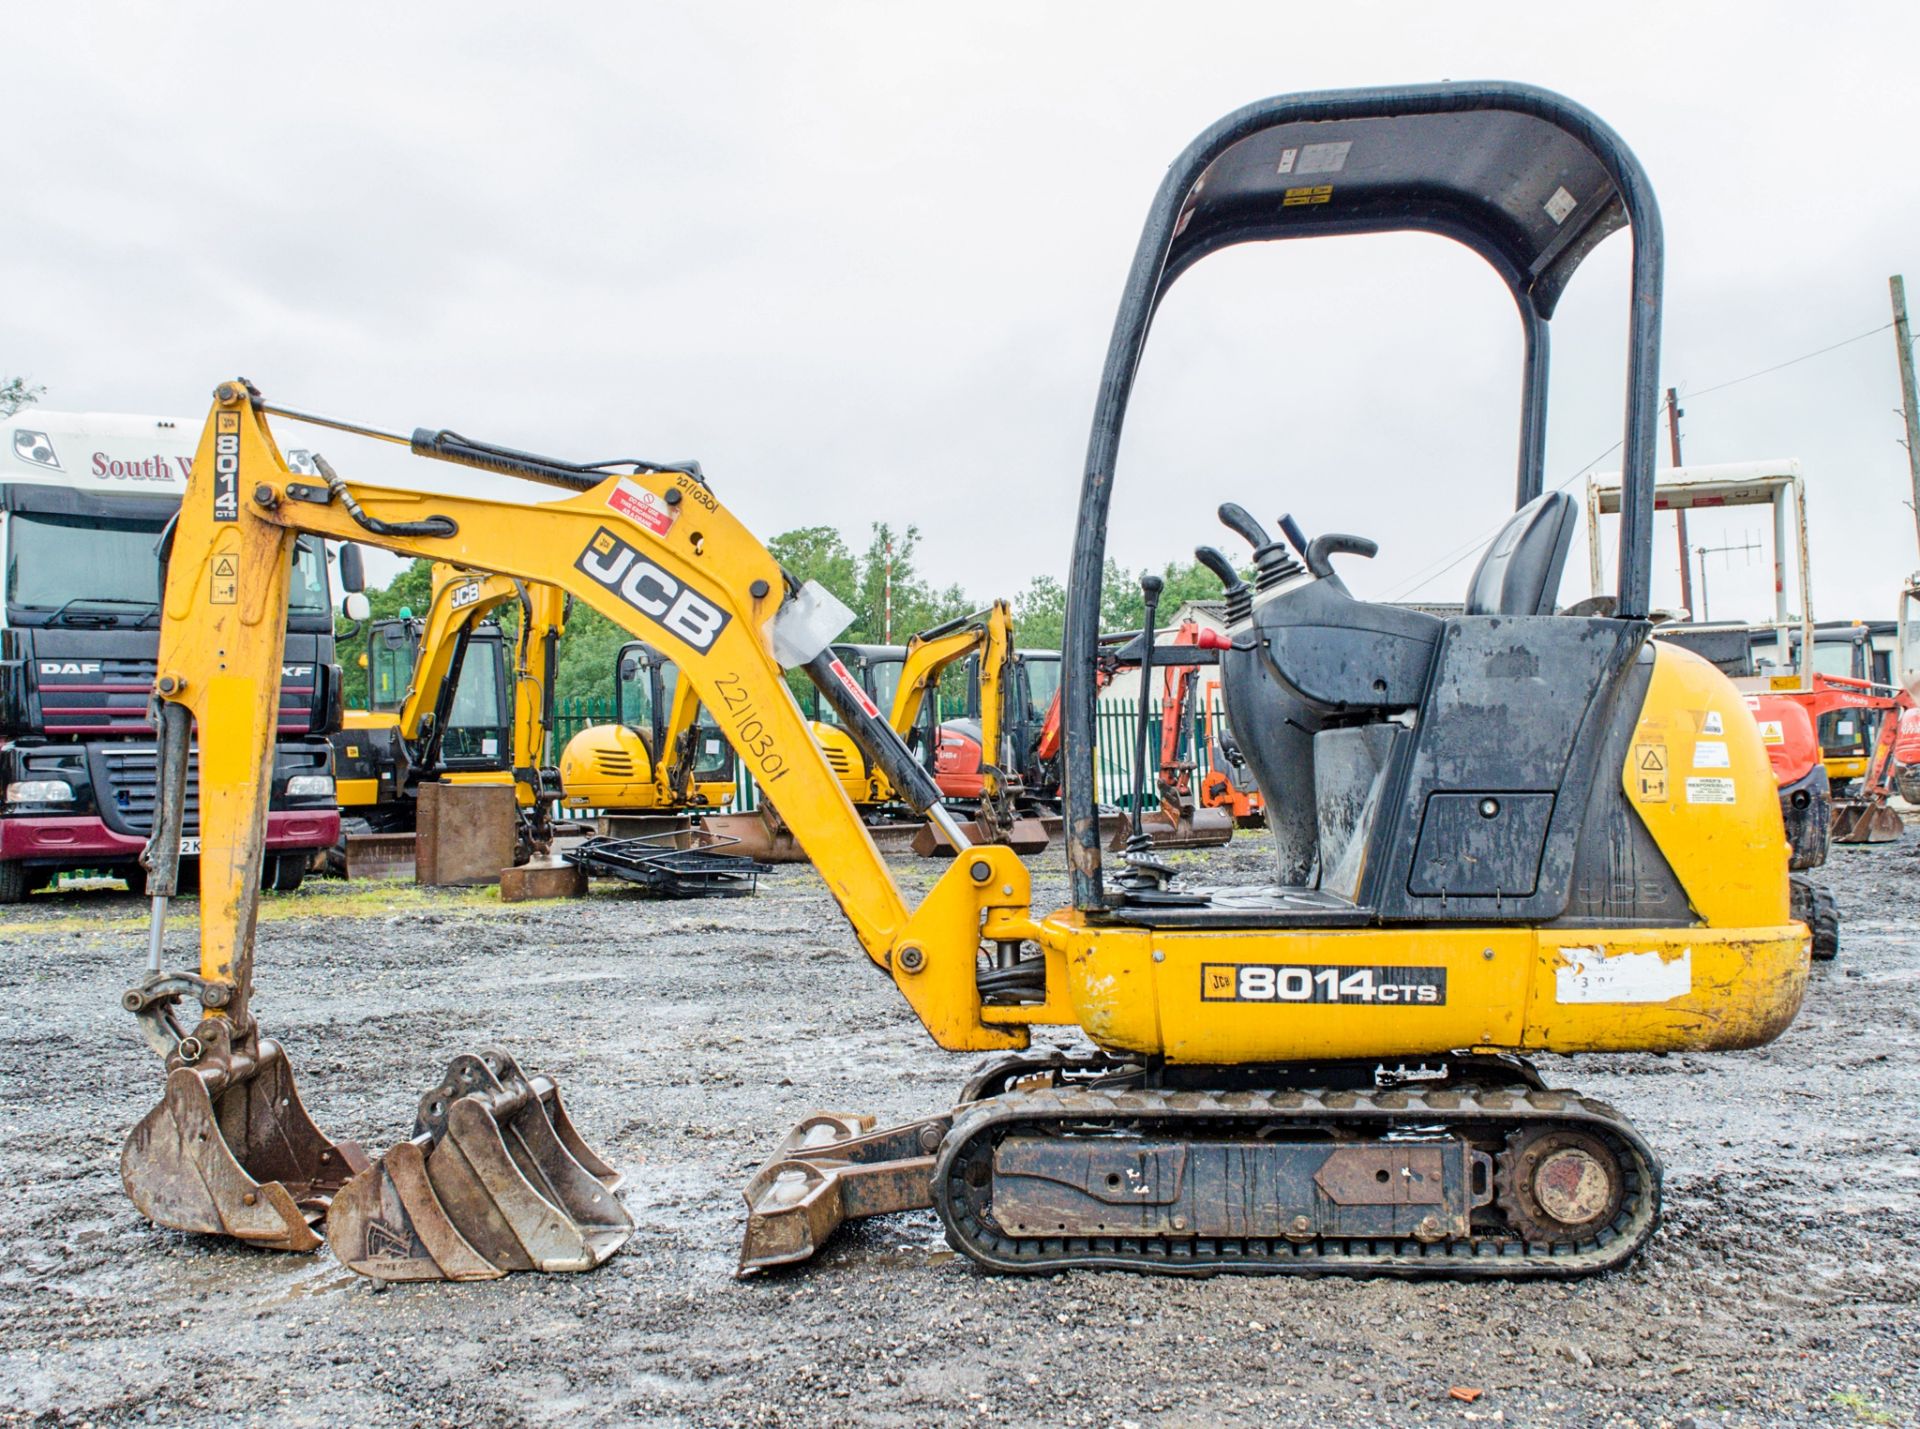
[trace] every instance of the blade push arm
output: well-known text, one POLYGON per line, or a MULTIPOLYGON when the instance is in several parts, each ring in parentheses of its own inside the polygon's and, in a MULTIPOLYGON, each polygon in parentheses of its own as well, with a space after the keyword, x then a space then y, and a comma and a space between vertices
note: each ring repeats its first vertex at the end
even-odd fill
POLYGON ((241 384, 224 384, 209 418, 174 546, 163 615, 158 698, 189 707, 200 724, 204 976, 244 987, 250 961, 292 544, 298 532, 348 540, 558 587, 654 645, 676 662, 762 789, 774 797, 872 960, 887 970, 941 1045, 972 1050, 1024 1045, 1025 1029, 985 1024, 975 975, 981 917, 988 907, 1026 911, 1026 871, 999 851, 970 851, 942 883, 961 892, 931 897, 912 921, 898 889, 816 743, 770 652, 768 626, 782 606, 786 587, 778 564, 694 474, 682 471, 616 475, 560 500, 531 504, 350 484, 330 471, 326 485, 288 471, 256 401, 241 384))

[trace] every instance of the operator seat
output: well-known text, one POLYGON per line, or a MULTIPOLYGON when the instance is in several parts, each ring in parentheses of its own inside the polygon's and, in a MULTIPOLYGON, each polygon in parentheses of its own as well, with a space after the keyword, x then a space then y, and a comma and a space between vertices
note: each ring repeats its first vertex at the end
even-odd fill
POLYGON ((1570 546, 1578 504, 1564 491, 1538 496, 1518 509, 1501 529, 1476 568, 1469 585, 1463 613, 1468 616, 1530 616, 1551 614, 1570 546))

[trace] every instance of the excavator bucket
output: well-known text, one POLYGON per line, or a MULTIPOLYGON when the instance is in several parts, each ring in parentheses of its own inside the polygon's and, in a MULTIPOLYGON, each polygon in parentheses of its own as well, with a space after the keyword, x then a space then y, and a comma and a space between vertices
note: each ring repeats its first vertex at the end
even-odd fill
POLYGON ((1866 798, 1838 799, 1833 802, 1831 840, 1843 844, 1878 844, 1899 841, 1904 827, 1899 814, 1887 805, 1884 796, 1866 798))
MULTIPOLYGON (((1169 815, 1165 808, 1149 808, 1142 816, 1141 827, 1156 849, 1188 849, 1220 847, 1231 841, 1235 826, 1231 812, 1224 807, 1197 805, 1189 807, 1183 805, 1177 816, 1169 815)), ((1114 836, 1109 846, 1114 852, 1125 852, 1131 831, 1124 824, 1114 836)))
POLYGON ((385 1281, 493 1279, 517 1270, 584 1271, 601 1264, 629 1239, 634 1226, 616 1194, 621 1177, 579 1137, 554 1082, 543 1076, 527 1077, 507 1053, 456 1056, 442 1081, 422 1098, 414 1136, 359 1173, 334 1199, 327 1223, 328 1238, 337 1258, 356 1272, 385 1281))
POLYGON ((308 1253, 321 1243, 315 1227, 343 1185, 370 1165, 357 1143, 331 1141, 318 1130, 301 1102, 284 1050, 268 1038, 235 1048, 227 1022, 210 1018, 181 1044, 188 1057, 174 1056, 162 1100, 134 1127, 121 1152, 123 1186, 139 1211, 156 1225, 203 1234, 225 1234, 264 1248, 308 1253))
POLYGON ((806 1260, 815 1254, 836 1228, 847 1220, 932 1206, 931 1176, 935 1155, 952 1122, 950 1114, 875 1131, 872 1115, 818 1113, 800 1122, 749 1181, 745 1189, 748 1220, 737 1274, 743 1278, 761 1270, 806 1260))

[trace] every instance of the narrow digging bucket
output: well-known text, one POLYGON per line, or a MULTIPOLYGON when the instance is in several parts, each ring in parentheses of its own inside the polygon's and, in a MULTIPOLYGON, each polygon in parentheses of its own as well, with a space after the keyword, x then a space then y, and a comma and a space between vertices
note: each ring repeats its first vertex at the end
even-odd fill
POLYGON ((1904 825, 1898 813, 1889 807, 1883 799, 1838 799, 1833 803, 1831 838, 1833 842, 1844 844, 1878 844, 1896 842, 1902 836, 1904 825))
POLYGON ((493 1279, 514 1271, 574 1272, 599 1266, 631 1237, 634 1226, 616 1194, 621 1178, 579 1135, 552 1080, 526 1076, 508 1054, 492 1051, 455 1057, 441 1083, 422 1097, 414 1135, 358 1175, 335 1197, 327 1222, 328 1241, 340 1261, 360 1274, 387 1281, 493 1279))
MULTIPOLYGON (((1231 813, 1224 808, 1212 806, 1196 806, 1191 811, 1183 810, 1178 818, 1170 817, 1164 809, 1149 809, 1142 815, 1142 829, 1156 849, 1192 849, 1224 846, 1231 841, 1235 826, 1231 813)), ((1130 836, 1130 829, 1123 826, 1109 845, 1112 851, 1124 852, 1130 836)))
POLYGON ((744 1192, 749 1214, 737 1276, 810 1259, 844 1221, 932 1206, 931 1176, 935 1155, 951 1124, 950 1114, 875 1131, 871 1115, 818 1113, 800 1122, 748 1182, 744 1192))
POLYGON ((163 1099, 134 1127, 122 1149, 121 1170, 126 1192, 142 1215, 156 1224, 183 1231, 227 1235, 264 1248, 310 1253, 322 1242, 315 1228, 347 1180, 368 1168, 368 1159, 357 1143, 330 1141, 312 1122, 300 1098, 286 1056, 278 1043, 255 1037, 235 1048, 224 1019, 209 1019, 180 1044, 189 1057, 172 1056, 163 1099))

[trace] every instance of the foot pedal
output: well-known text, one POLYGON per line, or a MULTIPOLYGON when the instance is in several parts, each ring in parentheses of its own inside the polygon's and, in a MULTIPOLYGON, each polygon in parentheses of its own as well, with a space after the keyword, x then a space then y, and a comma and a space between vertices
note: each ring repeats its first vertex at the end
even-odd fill
POLYGON ((390 1281, 493 1279, 514 1271, 572 1272, 599 1266, 630 1238, 634 1226, 616 1194, 621 1177, 581 1139, 553 1082, 544 1076, 527 1077, 507 1053, 456 1056, 442 1081, 422 1098, 414 1135, 359 1174, 335 1197, 326 1223, 329 1242, 340 1261, 359 1274, 390 1281))
POLYGON ((235 1047, 227 1020, 210 1017, 177 1044, 162 1100, 134 1128, 121 1150, 122 1185, 140 1213, 157 1225, 200 1234, 223 1234, 268 1249, 310 1253, 321 1243, 315 1227, 342 1186, 370 1164, 357 1143, 331 1141, 314 1125, 301 1101, 284 1050, 274 1041, 251 1036, 235 1047))
POLYGON ((872 1115, 818 1113, 800 1122, 746 1184, 748 1219, 737 1275, 743 1278, 758 1271, 811 1258, 844 1221, 932 1206, 931 1174, 936 1153, 951 1124, 951 1114, 875 1131, 872 1115))

